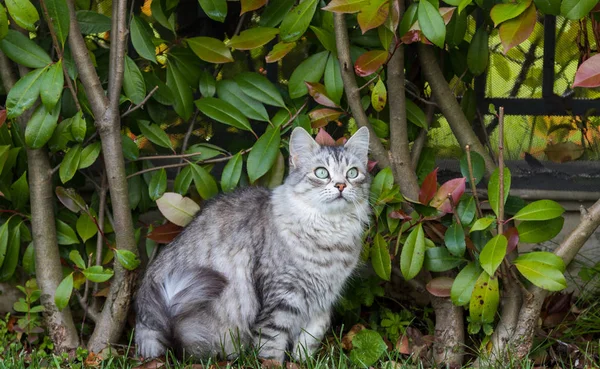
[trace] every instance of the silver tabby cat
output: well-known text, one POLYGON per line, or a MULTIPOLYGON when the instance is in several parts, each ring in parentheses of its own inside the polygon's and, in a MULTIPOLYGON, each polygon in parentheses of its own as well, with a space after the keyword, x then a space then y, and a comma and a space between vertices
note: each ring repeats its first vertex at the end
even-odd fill
POLYGON ((297 358, 312 354, 329 326, 332 307, 338 298, 346 281, 357 265, 362 247, 362 236, 369 219, 369 197, 370 177, 367 171, 369 131, 363 126, 342 146, 320 146, 303 128, 295 128, 290 139, 290 173, 284 183, 272 191, 256 187, 248 187, 208 202, 201 212, 171 244, 164 248, 147 270, 136 299, 137 320, 135 338, 139 354, 144 357, 157 357, 172 348, 200 358, 211 356, 235 354, 240 348, 255 347, 263 358, 284 361, 286 350, 297 358))

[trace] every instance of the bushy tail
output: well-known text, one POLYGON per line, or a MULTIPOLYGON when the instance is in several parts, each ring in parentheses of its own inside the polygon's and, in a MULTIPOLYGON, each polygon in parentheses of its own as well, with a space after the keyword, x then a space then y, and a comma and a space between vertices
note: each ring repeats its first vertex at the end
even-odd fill
POLYGON ((148 280, 144 292, 137 296, 136 307, 138 318, 138 329, 142 328, 140 324, 146 328, 158 333, 160 343, 164 346, 173 348, 177 350, 181 345, 177 332, 179 323, 192 316, 200 314, 206 307, 210 303, 219 297, 227 285, 227 279, 223 274, 209 268, 199 267, 194 269, 176 270, 168 274, 162 283, 154 280, 151 276, 147 276, 148 280))

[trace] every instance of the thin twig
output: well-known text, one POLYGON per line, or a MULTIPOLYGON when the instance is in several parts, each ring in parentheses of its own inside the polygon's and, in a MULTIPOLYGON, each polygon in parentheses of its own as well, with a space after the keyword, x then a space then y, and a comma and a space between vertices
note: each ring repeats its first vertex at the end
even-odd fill
POLYGON ((77 93, 71 80, 65 65, 63 57, 64 57, 63 51, 60 46, 58 42, 54 26, 50 17, 44 0, 40 0, 40 4, 42 8, 51 36, 53 45, 55 50, 58 57, 62 62, 61 64, 63 73, 67 86, 70 91, 78 111, 82 111, 81 107, 78 100, 77 93))
POLYGON ((288 126, 293 123, 293 121, 297 118, 300 113, 307 105, 309 100, 307 98, 304 103, 291 117, 285 124, 283 124, 281 129, 283 130, 284 129, 288 126))
POLYGON ((181 154, 165 155, 147 156, 139 157, 135 160, 133 161, 150 160, 162 160, 175 159, 182 158, 180 159, 201 155, 201 152, 194 152, 196 153, 181 154))
POLYGON ((159 86, 155 86, 146 96, 139 104, 133 105, 128 108, 128 110, 121 115, 121 118, 123 118, 130 114, 136 110, 142 107, 154 93, 158 90, 159 86))
MULTIPOLYGON (((98 220, 96 224, 98 231, 96 249, 96 259, 95 261, 96 265, 101 265, 102 261, 102 255, 103 245, 106 241, 104 235, 104 221, 106 205, 106 197, 108 189, 108 185, 107 178, 105 171, 103 171, 101 181, 101 187, 99 191, 99 203, 98 220)), ((95 297, 92 301, 92 309, 98 310, 99 299, 95 297)), ((97 293, 99 286, 97 282, 94 286, 93 295, 97 293)))
POLYGON ((499 109, 499 113, 498 120, 499 118, 498 153, 499 186, 498 211, 497 217, 498 231, 498 235, 503 234, 504 230, 504 157, 503 153, 504 131, 504 108, 502 105, 499 109))
POLYGON ((482 212, 480 202, 477 193, 476 185, 475 184, 475 180, 473 172, 473 168, 471 156, 470 145, 466 145, 465 148, 467 159, 469 174, 469 180, 471 188, 472 193, 475 200, 475 201, 477 212, 478 217, 480 218, 484 217, 482 212))
MULTIPOLYGON (((194 114, 190 120, 188 129, 185 135, 183 140, 181 149, 180 151, 181 155, 183 155, 187 149, 189 142, 191 136, 193 132, 196 120, 199 114, 199 110, 197 109, 196 109, 194 114)), ((177 174, 179 174, 181 170, 181 167, 177 169, 177 174)), ((183 157, 181 160, 180 158, 180 163, 184 162, 183 157)))

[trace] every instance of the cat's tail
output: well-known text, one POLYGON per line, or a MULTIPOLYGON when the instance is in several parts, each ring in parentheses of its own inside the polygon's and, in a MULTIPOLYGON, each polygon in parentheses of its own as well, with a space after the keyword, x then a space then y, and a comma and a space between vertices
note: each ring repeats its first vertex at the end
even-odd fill
MULTIPOLYGON (((199 267, 191 269, 177 269, 168 274, 161 283, 150 277, 144 293, 139 295, 136 304, 138 316, 138 323, 136 327, 140 336, 153 337, 157 336, 159 345, 178 349, 181 345, 179 327, 181 323, 205 310, 208 305, 219 297, 228 283, 226 278, 222 273, 206 267, 199 267), (152 334, 141 334, 140 329, 151 331, 152 334)), ((138 345, 149 346, 143 342, 138 342, 138 345)))

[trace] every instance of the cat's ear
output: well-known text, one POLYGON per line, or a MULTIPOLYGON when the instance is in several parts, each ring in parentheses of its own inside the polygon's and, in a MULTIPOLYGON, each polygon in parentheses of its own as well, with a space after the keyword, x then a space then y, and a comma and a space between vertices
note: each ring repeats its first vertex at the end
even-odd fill
POLYGON ((345 143, 344 148, 349 152, 356 156, 366 165, 368 161, 369 141, 369 131, 367 127, 362 127, 357 130, 353 136, 345 143))
POLYGON ((289 143, 290 161, 290 165, 293 167, 297 167, 300 160, 304 157, 311 157, 320 147, 319 145, 306 130, 300 127, 296 127, 293 131, 291 135, 289 143))

